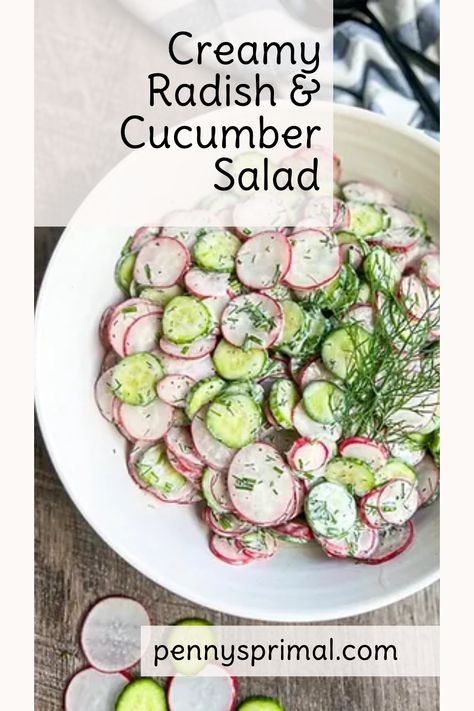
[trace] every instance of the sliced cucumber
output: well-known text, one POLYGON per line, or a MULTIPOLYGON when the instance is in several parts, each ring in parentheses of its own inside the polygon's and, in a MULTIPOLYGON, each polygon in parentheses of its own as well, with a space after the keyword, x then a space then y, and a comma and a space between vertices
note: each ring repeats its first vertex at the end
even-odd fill
POLYGON ((264 402, 265 392, 262 386, 255 382, 250 380, 245 380, 241 381, 235 381, 225 387, 223 394, 225 395, 244 394, 250 395, 255 402, 261 405, 264 402))
POLYGON ((204 304, 196 298, 189 296, 176 296, 165 306, 162 323, 163 333, 166 339, 174 343, 179 344, 189 343, 203 337, 207 336, 212 328, 212 316, 210 312, 204 304))
POLYGON ((285 711, 284 707, 278 700, 265 696, 252 696, 242 702, 238 707, 237 711, 285 711))
POLYGON ((210 402, 218 395, 222 392, 226 384, 221 378, 215 376, 201 380, 192 387, 186 399, 185 412, 190 420, 201 408, 201 407, 210 402))
POLYGON ((349 231, 360 237, 367 237, 382 231, 386 223, 386 219, 383 211, 375 205, 351 202, 349 205, 350 213, 350 224, 349 231))
POLYGON ((123 402, 132 405, 145 405, 157 398, 156 387, 157 383, 164 375, 163 369, 158 359, 149 353, 137 353, 122 359, 113 369, 111 381, 111 388, 115 396, 123 402))
POLYGON ((227 446, 234 449, 239 449, 255 441, 262 422, 261 410, 249 395, 241 394, 219 396, 209 407, 206 417, 206 424, 213 437, 227 446))
POLYGON ((133 279, 133 272, 137 254, 134 252, 130 252, 121 256, 116 264, 115 273, 116 284, 127 294, 129 293, 131 283, 133 279))
POLYGON ((360 304, 369 303, 371 302, 372 294, 370 286, 367 281, 363 280, 359 280, 359 287, 356 298, 356 303, 360 304))
POLYGON ((160 287, 141 287, 139 290, 140 297, 149 301, 152 301, 162 307, 166 306, 174 297, 182 295, 183 289, 177 284, 172 286, 159 288, 160 287))
POLYGON ((315 483, 307 495, 305 505, 306 518, 316 536, 327 538, 339 538, 348 532, 357 520, 357 509, 355 499, 345 486, 336 482, 322 481, 315 483))
POLYGON ((159 442, 146 450, 136 464, 136 470, 139 477, 146 486, 166 495, 176 493, 187 486, 187 479, 174 469, 168 460, 165 447, 163 443, 159 442))
POLYGON ((251 349, 245 350, 230 344, 222 339, 218 344, 214 352, 213 357, 214 366, 221 377, 230 380, 252 379, 258 377, 264 369, 267 358, 265 350, 251 349))
POLYGON ((374 488, 375 484, 375 473, 368 464, 357 459, 346 457, 338 457, 331 460, 326 467, 324 472, 324 476, 328 481, 337 482, 346 486, 351 493, 358 496, 363 496, 374 488))
POLYGON ((282 334, 280 338, 279 346, 290 345, 304 333, 306 324, 305 313, 299 304, 291 300, 285 300, 281 302, 283 314, 283 325, 282 334))
POLYGON ((278 379, 272 385, 269 397, 269 405, 271 413, 278 424, 285 429, 294 429, 292 415, 299 398, 297 388, 291 380, 283 379, 278 379))
POLYGON ((194 257, 198 265, 204 270, 220 272, 232 272, 234 268, 235 258, 237 253, 241 246, 240 240, 230 232, 223 230, 208 231, 204 236, 199 237, 194 247, 194 257))
POLYGON ((438 428, 432 435, 428 443, 428 447, 438 467, 440 463, 440 431, 438 428))
POLYGON ((383 293, 394 293, 401 278, 400 270, 388 253, 383 248, 376 248, 370 252, 368 256, 365 258, 363 267, 365 275, 373 291, 379 291, 383 293))
POLYGON ((343 380, 351 376, 353 369, 357 367, 360 360, 364 358, 368 351, 370 338, 370 334, 357 324, 351 324, 351 325, 339 328, 334 331, 327 336, 322 344, 321 355, 324 365, 335 375, 343 380))
POLYGON ((338 386, 331 382, 324 380, 310 382, 303 391, 303 401, 305 409, 309 416, 316 421, 325 424, 331 424, 339 420, 344 407, 345 398, 342 390, 338 386))
POLYGON ((393 479, 401 479, 415 485, 417 479, 415 470, 410 466, 400 459, 392 458, 380 469, 376 473, 376 481, 377 487, 393 479))
POLYGON ((123 690, 120 694, 115 705, 115 711, 167 711, 168 707, 166 698, 166 694, 162 687, 152 678, 142 677, 131 681, 123 690))

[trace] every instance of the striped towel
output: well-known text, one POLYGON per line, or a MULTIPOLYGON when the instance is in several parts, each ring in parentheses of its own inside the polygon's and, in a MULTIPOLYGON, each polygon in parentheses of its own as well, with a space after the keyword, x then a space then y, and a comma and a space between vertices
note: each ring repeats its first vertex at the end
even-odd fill
MULTIPOLYGON (((358 22, 348 21, 336 27, 334 37, 334 99, 338 102, 364 107, 388 116, 394 120, 420 128, 424 128, 424 116, 403 75, 376 32, 358 22)), ((240 17, 253 14, 256 8, 267 8, 284 7, 285 11, 311 25, 312 0, 240 0, 236 2, 228 0, 118 0, 125 6, 164 37, 180 28, 189 30, 196 37, 208 34, 224 20, 228 27, 240 17)), ((371 9, 388 30, 398 39, 435 61, 439 62, 439 0, 374 0, 368 4, 371 9)), ((435 101, 439 102, 439 82, 420 69, 414 68, 435 101)))

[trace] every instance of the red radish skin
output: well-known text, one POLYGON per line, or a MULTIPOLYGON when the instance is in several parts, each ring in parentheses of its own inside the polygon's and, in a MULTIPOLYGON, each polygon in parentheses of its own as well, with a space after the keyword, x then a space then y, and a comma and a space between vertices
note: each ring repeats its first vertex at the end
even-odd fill
POLYGON ((160 231, 160 226, 143 226, 137 229, 133 236, 130 246, 130 251, 138 251, 149 241, 153 238, 159 235, 160 231))
POLYGON ((314 534, 311 528, 303 521, 289 521, 274 527, 274 530, 283 535, 285 535, 300 539, 305 542, 310 542, 315 540, 314 534))
POLYGON ((419 272, 420 279, 431 289, 440 289, 440 260, 438 252, 424 256, 420 261, 419 272))
POLYGON ((359 500, 359 512, 361 520, 368 526, 376 530, 386 528, 388 525, 386 521, 381 517, 378 507, 378 500, 380 489, 376 489, 369 492, 359 500))
POLYGON ((381 531, 379 535, 379 543, 373 554, 362 562, 371 565, 378 565, 389 561, 395 558, 407 550, 413 541, 414 537, 414 526, 411 520, 399 529, 389 528, 385 531, 381 531), (391 545, 386 542, 388 537, 393 534, 396 530, 399 535, 399 539, 391 545))
POLYGON ((248 344, 251 348, 264 349, 269 348, 276 343, 281 332, 283 324, 283 313, 279 303, 265 294, 252 293, 236 297, 230 301, 224 310, 221 319, 221 328, 223 337, 230 343, 238 347, 243 347, 248 344), (264 315, 256 321, 254 315, 255 310, 264 315), (262 326, 258 325, 262 321, 262 326))
POLYGON ((363 461, 376 470, 385 465, 389 458, 390 454, 388 450, 384 445, 366 437, 351 437, 339 443, 339 454, 344 457, 349 457, 363 461))
POLYGON ((321 287, 330 282, 339 274, 341 267, 341 258, 335 238, 328 233, 316 230, 307 229, 292 235, 289 239, 292 249, 292 261, 290 269, 283 280, 288 286, 304 291, 309 291, 317 287, 321 287))
POLYGON ((407 481, 400 479, 392 479, 381 487, 377 501, 377 505, 380 515, 388 524, 393 525, 400 526, 406 523, 416 512, 419 507, 419 496, 415 485, 411 485, 407 481))
POLYGON ((233 677, 222 667, 215 664, 208 664, 202 671, 193 676, 177 675, 169 679, 167 686, 167 698, 169 711, 224 711, 235 711, 238 688, 237 679, 233 677), (210 667, 214 668, 211 672, 210 667))
POLYGON ((320 440, 310 440, 306 438, 299 438, 288 453, 287 458, 290 465, 294 470, 300 472, 317 470, 324 466, 329 457, 329 450, 326 444, 320 440))
POLYGON ((108 342, 115 352, 121 357, 125 357, 124 345, 125 335, 129 326, 141 316, 157 312, 157 304, 144 299, 134 298, 125 301, 115 307, 108 321, 108 342))
POLYGON ((190 468, 202 468, 204 464, 203 460, 196 449, 193 440, 190 427, 171 427, 164 437, 165 443, 172 453, 186 464, 190 468))
POLYGON ((163 401, 174 407, 183 408, 185 405, 186 398, 190 390, 196 382, 193 378, 185 375, 169 375, 171 376, 166 376, 160 380, 157 386, 157 393, 159 398, 163 401))
POLYGON ((188 268, 190 261, 190 255, 188 249, 179 241, 169 237, 160 236, 149 240, 138 252, 134 268, 134 278, 138 284, 156 287, 169 287, 175 285, 180 279, 188 268))
POLYGON ((160 348, 167 354, 173 357, 182 358, 188 360, 194 360, 199 359, 211 353, 215 348, 217 340, 215 336, 210 336, 196 340, 195 342, 182 346, 172 343, 162 337, 159 344, 160 348))
POLYGON ((113 368, 110 368, 102 373, 97 380, 95 386, 95 399, 100 412, 105 419, 111 423, 115 421, 114 406, 117 399, 113 394, 111 388, 113 373, 113 368))
POLYGON ((130 676, 127 672, 107 673, 101 672, 90 666, 78 671, 70 678, 65 690, 63 703, 65 711, 108 711, 113 707, 120 692, 130 682, 130 676))
POLYGON ((157 399, 144 406, 132 406, 122 402, 118 407, 118 412, 117 421, 120 426, 121 430, 127 433, 127 438, 131 440, 137 440, 153 442, 164 437, 172 425, 173 419, 173 409, 169 404, 157 399))
POLYGON ((252 524, 249 523, 240 519, 238 515, 231 512, 225 515, 228 524, 225 528, 219 523, 219 519, 210 508, 206 507, 202 513, 202 519, 210 529, 214 533, 225 538, 235 538, 246 533, 249 533, 253 528, 252 524))
POLYGON ((108 330, 111 316, 115 308, 114 306, 109 306, 104 311, 100 320, 98 329, 99 337, 102 345, 107 349, 111 346, 110 345, 108 330))
POLYGON ((270 288, 278 283, 287 273, 291 265, 291 248, 287 237, 279 231, 269 231, 260 233, 248 239, 241 247, 236 258, 236 270, 238 279, 246 286, 251 289, 261 290, 270 288))
POLYGON ((162 309, 139 317, 129 325, 124 335, 123 347, 123 351, 126 356, 141 352, 150 351, 156 347, 157 339, 161 325, 162 309))
POLYGON ((167 449, 167 453, 168 459, 170 463, 174 468, 177 471, 190 481, 197 481, 201 478, 202 472, 202 468, 192 467, 183 460, 178 457, 169 449, 167 449))
POLYGON ((209 545, 211 552, 220 560, 231 565, 246 565, 252 562, 252 558, 246 554, 243 550, 239 549, 236 542, 233 538, 224 537, 215 533, 211 536, 209 545))

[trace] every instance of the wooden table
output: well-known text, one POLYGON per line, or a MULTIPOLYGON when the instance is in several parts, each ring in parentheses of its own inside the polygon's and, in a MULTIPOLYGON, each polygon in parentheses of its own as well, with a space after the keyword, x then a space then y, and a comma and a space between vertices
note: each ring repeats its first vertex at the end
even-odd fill
MULTIPOLYGON (((205 617, 217 624, 238 624, 244 620, 227 615, 211 612, 174 595, 155 584, 130 567, 101 540, 82 518, 66 494, 47 455, 39 430, 36 439, 36 684, 36 711, 56 711, 62 708, 62 694, 67 678, 84 663, 78 648, 77 636, 79 621, 84 611, 98 597, 114 593, 126 593, 145 603, 157 624, 168 624, 180 618, 194 616, 205 617)), ((278 696, 288 711, 435 711, 439 708, 439 687, 437 679, 400 678, 363 678, 263 679, 254 678, 240 680, 241 697, 255 692, 278 696)), ((438 600, 438 584, 433 586, 401 602, 369 614, 362 615, 346 620, 347 624, 421 624, 437 624, 439 619, 438 600)), ((36 232, 36 289, 40 284, 45 268, 61 232, 60 228, 39 228, 36 232)))

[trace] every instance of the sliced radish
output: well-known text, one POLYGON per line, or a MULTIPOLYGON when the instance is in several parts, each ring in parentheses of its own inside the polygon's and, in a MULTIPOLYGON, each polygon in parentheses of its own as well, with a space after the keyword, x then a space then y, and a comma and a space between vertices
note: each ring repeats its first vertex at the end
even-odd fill
POLYGON ((431 254, 427 254, 421 259, 419 269, 419 275, 423 282, 429 287, 433 289, 440 289, 440 260, 438 252, 431 254))
MULTIPOLYGON (((389 220, 388 226, 380 235, 380 242, 386 248, 401 252, 406 252, 410 251, 416 246, 419 241, 420 236, 414 220, 411 215, 397 207, 390 205, 386 205, 382 207, 389 220)), ((378 239, 379 235, 374 238, 378 239)))
POLYGON ((141 654, 140 635, 142 626, 147 626, 151 624, 147 611, 138 601, 122 596, 111 596, 101 600, 94 605, 85 618, 81 632, 81 646, 84 654, 89 663, 97 670, 110 673, 127 670, 139 661, 141 654))
POLYGON ((292 250, 292 259, 291 266, 284 280, 291 287, 306 290, 322 286, 335 278, 341 269, 341 260, 338 245, 334 236, 328 233, 316 230, 308 229, 291 235, 289 239, 292 250))
POLYGON ((192 268, 186 274, 184 279, 187 290, 191 293, 200 298, 209 297, 220 297, 227 296, 230 286, 230 277, 228 273, 206 272, 196 268, 192 268))
POLYGON ((292 469, 298 472, 312 471, 320 469, 327 461, 329 457, 329 450, 326 444, 320 440, 310 440, 305 438, 301 438, 295 442, 293 446, 287 455, 288 461, 292 469))
POLYGON ((373 203, 385 205, 392 205, 396 202, 394 196, 387 190, 377 185, 366 182, 358 181, 346 183, 342 188, 345 199, 349 201, 368 203, 373 203))
POLYGON ((185 359, 193 360, 201 358, 210 353, 214 350, 217 340, 215 336, 209 336, 197 340, 189 344, 179 345, 171 342, 162 337, 160 340, 160 348, 167 354, 171 356, 185 359))
POLYGON ((278 195, 265 193, 260 195, 255 195, 247 199, 238 201, 233 210, 233 224, 237 233, 242 239, 246 239, 263 231, 275 229, 280 229, 288 223, 287 209, 284 200, 278 195))
POLYGON ((222 315, 225 309, 231 298, 231 296, 223 296, 221 297, 208 297, 203 300, 204 305, 207 307, 211 314, 213 319, 213 324, 212 334, 220 334, 220 326, 222 315))
POLYGON ((161 324, 162 309, 157 311, 143 315, 134 320, 128 327, 124 335, 123 351, 126 356, 136 353, 154 350, 156 346, 161 324))
POLYGON ((382 529, 387 527, 388 525, 384 518, 382 518, 378 508, 378 500, 380 489, 374 489, 362 497, 359 502, 359 510, 361 519, 365 524, 374 529, 382 529))
POLYGON ((215 471, 210 481, 210 486, 211 492, 221 509, 228 512, 232 512, 234 509, 229 494, 227 482, 227 477, 223 472, 215 471))
POLYGON ((334 380, 334 376, 328 371, 320 360, 313 360, 308 363, 301 369, 297 375, 297 380, 301 389, 303 389, 311 382, 318 380, 327 380, 331 381, 334 380))
POLYGON ((365 437, 351 437, 339 443, 339 452, 341 456, 358 459, 366 463, 375 470, 379 469, 386 464, 390 455, 386 447, 380 443, 365 437))
POLYGON ((278 549, 278 542, 274 535, 269 531, 265 529, 259 529, 236 539, 236 546, 252 559, 267 559, 274 556, 278 549))
POLYGON ((168 448, 167 451, 167 456, 170 463, 174 468, 177 471, 189 481, 195 482, 201 479, 203 468, 202 466, 192 466, 185 460, 176 456, 174 452, 168 448))
POLYGON ((100 412, 104 418, 110 422, 114 422, 114 404, 117 399, 114 395, 111 388, 113 379, 113 368, 110 368, 102 373, 97 380, 95 386, 95 398, 100 412))
POLYGON ((137 229, 132 238, 130 245, 130 251, 138 251, 149 241, 160 233, 160 226, 150 225, 152 226, 143 226, 137 229))
POLYGON ((215 375, 215 371, 212 359, 209 355, 204 356, 201 358, 192 359, 178 358, 167 354, 159 348, 152 350, 152 354, 156 356, 160 361, 162 365, 166 375, 186 375, 196 380, 200 380, 215 375))
POLYGON ((286 536, 300 540, 302 542, 310 542, 316 539, 311 528, 306 522, 297 520, 292 520, 274 527, 272 530, 281 535, 286 536))
POLYGON ((361 326, 369 333, 373 333, 375 324, 374 325, 375 317, 374 310, 371 304, 355 304, 349 308, 343 320, 351 323, 355 323, 361 326))
POLYGON ((88 667, 77 672, 70 680, 67 686, 64 697, 64 705, 65 711, 110 711, 114 706, 121 691, 130 681, 124 673, 104 673, 92 667, 88 667))
POLYGON ((421 320, 426 314, 428 307, 427 295, 422 283, 416 275, 412 274, 411 275, 402 277, 399 287, 399 293, 410 316, 417 320, 421 320))
POLYGON ((295 428, 301 436, 310 440, 319 439, 330 442, 338 440, 342 433, 342 428, 339 423, 329 424, 324 424, 317 422, 307 415, 302 402, 299 402, 293 410, 293 424, 295 428))
POLYGON ((157 305, 153 302, 137 298, 133 298, 125 301, 115 307, 108 321, 108 341, 110 345, 119 356, 124 357, 125 353, 124 347, 125 335, 130 325, 134 322, 141 316, 157 313, 157 305))
POLYGON ((204 209, 194 209, 192 210, 178 210, 168 213, 163 220, 161 235, 170 237, 178 240, 189 249, 193 247, 199 236, 207 231, 207 228, 218 227, 220 224, 219 218, 211 211, 204 209), (199 225, 199 227, 192 227, 189 225, 199 225))
POLYGON ((390 452, 393 457, 401 460, 412 467, 416 467, 423 459, 425 457, 426 451, 423 447, 416 448, 407 444, 406 440, 399 440, 390 443, 390 452))
POLYGON ((232 512, 217 515, 209 508, 205 508, 202 515, 203 520, 214 533, 227 538, 234 538, 243 534, 248 533, 253 530, 252 524, 242 520, 232 512))
POLYGON ((433 390, 422 393, 418 393, 404 403, 403 407, 389 414, 386 420, 386 424, 390 427, 397 428, 399 432, 404 433, 417 432, 427 427, 438 410, 439 404, 439 393, 433 390))
POLYGON ((251 348, 266 349, 272 346, 277 340, 282 328, 283 320, 282 311, 278 302, 264 294, 253 293, 246 295, 238 296, 231 300, 224 310, 221 321, 222 334, 229 343, 239 347, 247 346, 251 348))
POLYGON ((165 402, 174 407, 184 408, 185 404, 186 398, 190 390, 196 381, 192 378, 186 375, 168 375, 159 381, 157 388, 157 393, 160 399, 165 402))
POLYGON ((417 488, 413 485, 402 479, 393 479, 386 483, 380 490, 377 505, 381 516, 387 523, 399 526, 404 524, 412 517, 419 507, 419 498, 417 488))
POLYGON ((329 228, 334 231, 347 229, 350 224, 350 211, 347 204, 338 199, 327 196, 312 197, 307 203, 304 211, 306 227, 312 227, 316 229, 329 228))
POLYGON ((171 427, 165 436, 165 441, 168 448, 175 456, 184 461, 187 466, 191 468, 202 468, 204 463, 196 449, 191 435, 191 431, 189 427, 171 427))
POLYGON ((284 516, 294 500, 295 486, 291 473, 278 451, 270 445, 263 443, 249 444, 237 452, 230 465, 228 476, 228 483, 229 493, 233 506, 242 518, 258 525, 271 525, 278 522, 284 516))
POLYGON ((239 250, 236 259, 236 272, 240 281, 249 288, 259 290, 269 288, 279 283, 289 270, 291 262, 291 248, 287 237, 278 231, 258 233, 246 241, 239 250))
POLYGON ((138 442, 138 441, 133 444, 128 453, 127 462, 127 468, 129 473, 135 484, 145 491, 149 490, 147 486, 138 475, 136 468, 137 463, 150 446, 150 442, 138 442))
POLYGON ((358 520, 351 530, 343 537, 336 539, 325 539, 321 538, 319 541, 325 553, 331 557, 342 558, 355 558, 359 560, 364 560, 370 557, 374 552, 378 544, 378 531, 358 520))
POLYGON ((207 407, 203 407, 194 417, 191 424, 191 433, 195 447, 202 459, 210 466, 219 470, 227 469, 236 451, 219 442, 212 436, 207 428, 205 419, 206 417, 207 407))
POLYGON ((119 362, 120 358, 114 350, 110 349, 105 354, 101 363, 100 370, 101 374, 113 367, 119 362))
POLYGON ((420 505, 425 505, 435 496, 438 490, 440 478, 440 472, 431 456, 426 455, 422 461, 416 466, 417 480, 417 485, 420 501, 420 505))
POLYGON ((190 257, 188 250, 181 242, 169 237, 156 237, 147 242, 138 253, 134 268, 134 278, 139 284, 157 287, 170 287, 177 283, 189 265, 190 257))
POLYGON ((170 680, 167 692, 168 703, 170 711, 232 711, 235 705, 237 690, 236 680, 223 668, 214 664, 208 664, 205 668, 193 676, 177 675, 170 680))
POLYGON ((110 319, 116 307, 112 306, 108 306, 104 311, 100 320, 98 330, 100 340, 105 349, 110 347, 109 332, 109 327, 110 319))
POLYGON ((377 546, 374 552, 363 562, 374 565, 384 563, 396 557, 405 551, 413 541, 414 535, 414 526, 411 520, 399 527, 391 526, 383 530, 379 531, 379 537, 377 546))
POLYGON ((121 402, 118 407, 117 421, 122 431, 126 433, 128 439, 132 441, 140 440, 149 442, 158 440, 166 434, 172 425, 173 419, 173 407, 157 398, 147 405, 141 406, 134 406, 121 402))
MULTIPOLYGON (((213 533, 210 539, 209 546, 212 553, 223 562, 233 565, 244 565, 251 562, 252 558, 245 553, 246 552, 238 547, 235 539, 230 537, 225 537, 216 533, 213 533)), ((183 706, 183 710, 190 708, 183 706)), ((209 707, 202 707, 207 710, 209 707)))

